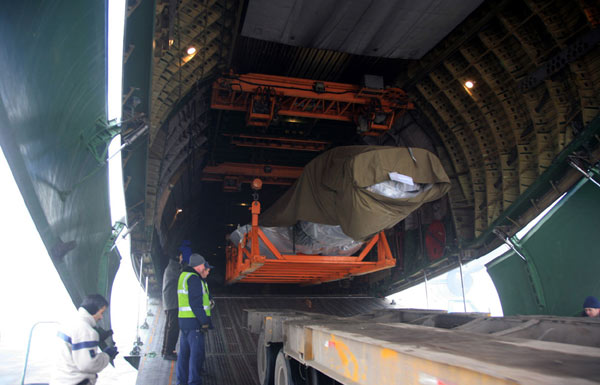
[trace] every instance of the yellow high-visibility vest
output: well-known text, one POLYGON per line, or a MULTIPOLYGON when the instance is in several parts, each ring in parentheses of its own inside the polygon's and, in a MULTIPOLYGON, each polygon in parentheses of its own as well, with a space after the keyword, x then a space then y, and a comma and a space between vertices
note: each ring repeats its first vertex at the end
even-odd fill
MULTIPOLYGON (((179 277, 177 294, 178 292, 178 318, 196 318, 190 306, 189 302, 188 279, 194 275, 199 276, 197 273, 189 272, 182 272, 179 277)), ((201 280, 203 293, 203 307, 206 314, 209 318, 211 316, 210 301, 208 286, 204 280, 201 280)))

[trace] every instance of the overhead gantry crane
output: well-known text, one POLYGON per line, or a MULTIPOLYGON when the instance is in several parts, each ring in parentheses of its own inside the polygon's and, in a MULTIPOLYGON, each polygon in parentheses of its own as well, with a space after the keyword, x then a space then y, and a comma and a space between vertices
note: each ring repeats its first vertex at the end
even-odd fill
MULTIPOLYGON (((335 120, 355 124, 359 133, 363 135, 378 135, 390 129, 397 118, 414 107, 403 90, 396 88, 384 88, 382 83, 371 77, 364 86, 260 74, 250 74, 240 75, 231 73, 214 80, 212 91, 211 108, 224 110, 246 112, 246 123, 250 126, 268 127, 277 116, 335 120)), ((281 253, 270 241, 258 225, 260 202, 255 198, 250 208, 252 215, 251 227, 237 245, 229 245, 226 250, 227 263, 226 280, 229 284, 236 282, 257 282, 314 284, 338 280, 394 267, 396 263, 383 231, 373 236, 356 256, 337 256, 290 254, 281 253), (263 243, 276 258, 270 259, 260 253, 259 243, 263 243)), ((217 166, 207 166, 203 171, 203 180, 223 180, 225 191, 239 191, 240 183, 249 183, 252 176, 263 178, 265 183, 286 184, 299 176, 300 171, 289 167, 279 173, 272 172, 277 166, 268 166, 270 171, 266 173, 266 165, 236 164, 224 164, 217 166)), ((303 140, 246 136, 234 144, 241 145, 293 149, 305 151, 318 151, 323 149, 328 143, 303 140)))
POLYGON ((231 73, 214 80, 212 91, 211 108, 225 110, 246 112, 246 124, 253 126, 269 126, 276 116, 285 116, 335 120, 354 123, 361 135, 378 135, 390 129, 397 118, 414 107, 403 90, 396 88, 384 88, 382 82, 377 81, 364 86, 261 74, 248 74, 240 75, 231 73))

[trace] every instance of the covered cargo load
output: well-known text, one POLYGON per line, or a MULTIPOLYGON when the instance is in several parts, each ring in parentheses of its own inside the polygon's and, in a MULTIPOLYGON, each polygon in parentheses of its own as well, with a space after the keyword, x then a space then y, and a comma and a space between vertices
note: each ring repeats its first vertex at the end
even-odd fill
MULTIPOLYGON (((346 146, 332 149, 316 157, 305 167, 301 176, 287 192, 260 216, 261 228, 272 243, 283 253, 292 253, 334 255, 350 255, 357 251, 366 240, 383 230, 391 228, 423 204, 441 198, 450 188, 450 181, 437 156, 426 150, 418 148, 373 146, 346 146)), ((251 227, 243 226, 232 233, 231 240, 236 244, 251 227)), ((261 243, 261 253, 272 259, 271 253, 261 243)))
POLYGON ((301 221, 341 226, 343 233, 357 241, 364 241, 382 230, 392 227, 426 202, 437 200, 450 190, 450 181, 437 156, 426 150, 417 148, 373 146, 345 146, 335 148, 318 156, 305 167, 301 176, 286 193, 261 215, 261 225, 268 227, 281 227, 292 226, 301 221), (414 186, 405 197, 389 197, 377 192, 377 185, 383 182, 414 186))

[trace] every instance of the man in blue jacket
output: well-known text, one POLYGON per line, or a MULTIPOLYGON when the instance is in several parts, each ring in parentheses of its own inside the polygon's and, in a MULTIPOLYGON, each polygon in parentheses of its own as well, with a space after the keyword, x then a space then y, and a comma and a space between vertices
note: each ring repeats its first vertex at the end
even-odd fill
POLYGON ((201 372, 205 358, 205 337, 208 329, 212 329, 211 312, 211 300, 206 279, 212 267, 200 254, 195 253, 190 256, 189 265, 183 269, 179 277, 178 286, 178 314, 180 331, 179 350, 177 361, 177 379, 179 385, 202 385, 201 372))

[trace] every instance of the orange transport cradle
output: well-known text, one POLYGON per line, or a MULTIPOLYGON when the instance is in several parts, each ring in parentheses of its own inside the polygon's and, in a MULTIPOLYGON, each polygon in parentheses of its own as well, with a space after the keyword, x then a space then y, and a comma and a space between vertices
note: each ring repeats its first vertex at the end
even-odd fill
POLYGON ((396 262, 390 251, 389 245, 383 231, 373 237, 364 247, 358 256, 331 256, 296 254, 292 255, 281 254, 269 240, 258 225, 258 219, 260 212, 260 201, 254 200, 250 208, 252 215, 251 231, 247 232, 238 245, 228 245, 226 249, 226 283, 231 284, 236 282, 259 283, 286 283, 317 284, 370 273, 394 267, 396 262), (277 258, 269 259, 259 253, 259 238, 277 258), (365 257, 377 244, 377 261, 364 261, 365 257))

